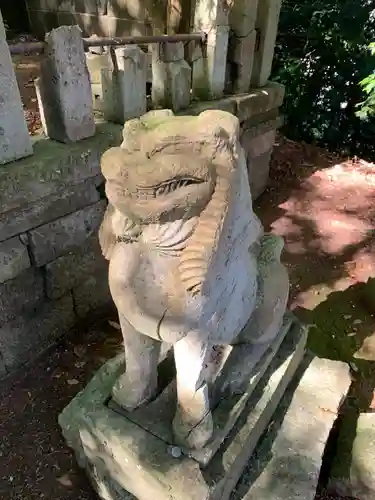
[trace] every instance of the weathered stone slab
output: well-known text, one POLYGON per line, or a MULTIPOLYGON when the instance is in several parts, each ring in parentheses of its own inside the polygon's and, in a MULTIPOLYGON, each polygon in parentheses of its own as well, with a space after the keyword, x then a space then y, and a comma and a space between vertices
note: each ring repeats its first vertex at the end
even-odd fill
POLYGON ((273 148, 275 140, 276 134, 276 130, 273 129, 261 134, 254 136, 252 130, 244 131, 241 137, 241 144, 248 155, 252 158, 260 156, 268 151, 273 148))
POLYGON ((261 87, 266 84, 271 72, 277 33, 282 0, 264 0, 259 2, 257 12, 257 16, 256 27, 260 34, 259 49, 255 52, 253 71, 251 81, 253 87, 261 87))
POLYGON ((112 304, 112 299, 109 288, 108 281, 108 265, 104 263, 104 268, 94 271, 92 276, 73 289, 73 294, 76 313, 78 317, 82 318, 99 308, 112 304))
POLYGON ((83 182, 71 187, 69 185, 64 191, 48 196, 42 198, 25 206, 0 214, 0 241, 3 241, 14 236, 73 212, 81 208, 99 201, 100 197, 96 184, 96 177, 91 180, 83 182))
POLYGON ((102 200, 90 206, 47 224, 29 232, 29 240, 33 261, 37 267, 52 261, 72 249, 80 246, 91 236, 96 233, 101 223, 106 206, 106 201, 102 200))
POLYGON ((253 30, 243 37, 239 37, 234 34, 230 37, 228 53, 228 59, 230 63, 235 69, 231 73, 237 75, 231 83, 231 85, 234 93, 243 93, 249 91, 256 44, 257 36, 257 32, 253 30))
MULTIPOLYGON (((226 66, 229 38, 229 25, 219 25, 208 29, 206 52, 204 54, 198 46, 193 56, 193 64, 192 85, 193 95, 199 99, 217 99, 221 98, 224 92, 226 72, 226 66)), ((198 31, 204 28, 197 28, 198 31)))
POLYGON ((166 108, 171 109, 176 112, 189 106, 191 98, 191 82, 192 72, 190 66, 184 59, 184 46, 182 42, 175 44, 162 44, 151 46, 150 50, 152 54, 152 72, 153 76, 152 85, 152 102, 156 108, 166 108))
POLYGON ((122 123, 130 119, 139 117, 147 111, 146 87, 147 73, 147 56, 138 46, 134 45, 120 48, 115 50, 117 65, 119 72, 119 91, 121 99, 122 111, 122 123))
POLYGON ((76 185, 83 181, 100 175, 100 158, 102 153, 110 147, 121 144, 122 138, 122 127, 114 124, 100 123, 97 127, 95 136, 67 146, 58 142, 40 137, 35 140, 34 155, 5 166, 0 169, 0 209, 1 213, 17 208, 23 205, 29 205, 43 197, 65 191, 66 187, 76 185))
POLYGON ((41 75, 36 82, 36 88, 43 127, 47 137, 63 142, 75 142, 94 135, 95 127, 89 73, 87 67, 81 31, 78 26, 62 26, 47 33, 45 38, 46 48, 46 56, 41 63, 41 75))
POLYGON ((213 101, 205 101, 194 104, 184 111, 181 111, 177 114, 187 114, 196 115, 208 109, 219 109, 230 112, 238 117, 241 123, 246 121, 246 128, 254 125, 258 125, 258 117, 263 120, 263 114, 265 121, 269 120, 266 115, 270 112, 277 109, 282 105, 285 93, 285 89, 283 85, 273 82, 269 82, 261 89, 253 89, 248 93, 235 95, 213 101))
POLYGON ((109 409, 106 404, 113 385, 124 368, 122 355, 110 361, 103 366, 88 385, 70 404, 58 418, 66 441, 75 451, 80 466, 86 468, 100 497, 107 500, 129 500, 135 497, 139 500, 169 500, 203 499, 208 500, 227 500, 259 438, 269 422, 284 393, 303 357, 306 338, 295 338, 296 351, 290 355, 290 345, 276 357, 258 387, 253 393, 244 411, 227 439, 225 444, 215 455, 206 468, 202 469, 196 461, 184 455, 179 458, 173 458, 166 443, 123 416, 109 409))
POLYGON ((285 88, 283 85, 273 82, 267 82, 267 85, 260 89, 255 89, 248 93, 243 95, 234 96, 237 106, 236 111, 236 116, 239 118, 240 122, 247 120, 256 115, 266 113, 269 111, 282 105, 285 93, 285 88))
POLYGON ((0 243, 0 283, 10 280, 19 274, 24 270, 30 267, 30 261, 27 246, 23 243, 19 237, 15 237, 4 242, 0 243))
POLYGON ((68 291, 76 287, 98 271, 107 269, 108 265, 101 252, 97 235, 95 234, 87 240, 87 242, 79 249, 67 255, 62 256, 46 265, 45 269, 46 279, 46 286, 47 296, 52 299, 59 298, 68 291))
POLYGON ((101 84, 101 71, 104 67, 108 70, 112 69, 112 65, 110 56, 108 51, 101 54, 91 53, 91 51, 85 54, 86 62, 90 76, 91 85, 96 84, 101 84))
POLYGON ((270 161, 272 153, 272 149, 259 156, 254 158, 249 155, 248 158, 248 171, 249 177, 250 189, 252 196, 252 200, 254 201, 261 196, 266 189, 268 184, 269 178, 270 161))
POLYGON ((9 49, 6 39, 6 34, 2 17, 0 12, 0 164, 7 163, 24 157, 33 154, 32 145, 24 115, 22 103, 9 49))
POLYGON ((25 363, 29 360, 48 347, 73 326, 75 319, 73 307, 73 301, 71 296, 67 296, 55 301, 47 303, 33 315, 26 314, 4 325, 0 329, 0 351, 8 369, 13 369, 25 363))
POLYGON ((231 5, 229 17, 229 20, 232 31, 233 30, 237 37, 245 37, 251 32, 255 29, 255 25, 257 17, 258 3, 259 0, 252 0, 251 2, 247 0, 234 0, 231 5))
POLYGON ((44 288, 44 281, 42 272, 34 268, 29 268, 13 279, 0 284, 0 325, 1 325, 15 318, 19 315, 29 312, 41 305, 45 297, 44 288))
POLYGON ((273 419, 273 423, 263 437, 248 464, 241 479, 232 495, 230 500, 295 500, 300 499, 311 500, 315 498, 325 446, 340 405, 350 386, 350 376, 348 364, 315 357, 306 369, 296 388, 294 384, 288 389, 273 419))

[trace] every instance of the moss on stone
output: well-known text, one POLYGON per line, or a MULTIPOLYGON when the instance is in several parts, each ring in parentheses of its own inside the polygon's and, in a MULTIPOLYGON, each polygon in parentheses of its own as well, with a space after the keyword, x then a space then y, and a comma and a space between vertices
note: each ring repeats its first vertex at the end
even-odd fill
POLYGON ((0 207, 3 212, 10 210, 48 195, 52 193, 57 192, 86 179, 100 174, 100 156, 109 147, 120 144, 122 127, 108 123, 98 123, 95 136, 69 145, 65 144, 40 136, 34 140, 34 155, 6 165, 0 169, 0 207))

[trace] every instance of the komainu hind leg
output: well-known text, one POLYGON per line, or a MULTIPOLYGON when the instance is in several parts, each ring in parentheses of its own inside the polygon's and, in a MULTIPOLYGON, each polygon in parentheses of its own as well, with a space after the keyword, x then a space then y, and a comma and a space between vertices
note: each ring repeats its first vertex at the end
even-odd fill
POLYGON ((285 266, 280 262, 280 258, 284 243, 281 237, 271 234, 265 234, 260 242, 260 251, 258 259, 259 281, 259 294, 257 306, 254 311, 247 326, 236 340, 236 343, 244 342, 251 343, 263 343, 270 342, 277 334, 282 324, 289 296, 289 277, 285 266))

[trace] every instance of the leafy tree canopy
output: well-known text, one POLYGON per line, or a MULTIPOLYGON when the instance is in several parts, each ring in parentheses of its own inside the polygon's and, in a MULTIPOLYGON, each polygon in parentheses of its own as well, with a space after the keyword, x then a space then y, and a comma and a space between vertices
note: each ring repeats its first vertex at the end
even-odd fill
POLYGON ((369 44, 375 40, 375 0, 284 0, 281 15, 272 78, 286 85, 286 99, 284 107, 285 119, 285 131, 289 137, 314 142, 338 151, 375 157, 375 113, 369 111, 375 107, 375 94, 370 92, 375 89, 375 52, 369 49, 369 44))

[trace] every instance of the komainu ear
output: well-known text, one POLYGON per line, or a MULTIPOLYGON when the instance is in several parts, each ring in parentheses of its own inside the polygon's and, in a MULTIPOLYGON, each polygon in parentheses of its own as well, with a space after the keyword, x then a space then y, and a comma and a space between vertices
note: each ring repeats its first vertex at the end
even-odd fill
POLYGON ((103 256, 109 261, 116 243, 116 237, 113 231, 112 222, 112 218, 115 212, 114 207, 110 204, 108 204, 102 223, 99 230, 99 241, 103 256))

